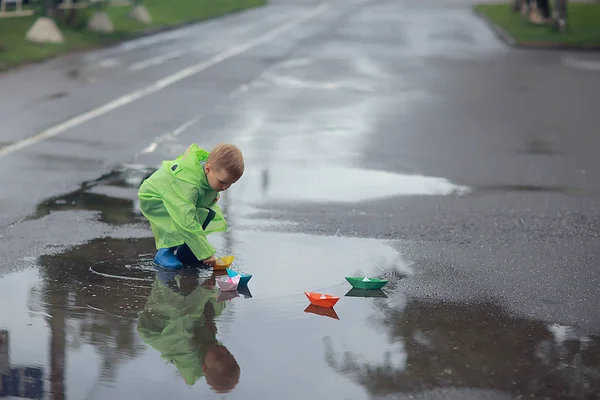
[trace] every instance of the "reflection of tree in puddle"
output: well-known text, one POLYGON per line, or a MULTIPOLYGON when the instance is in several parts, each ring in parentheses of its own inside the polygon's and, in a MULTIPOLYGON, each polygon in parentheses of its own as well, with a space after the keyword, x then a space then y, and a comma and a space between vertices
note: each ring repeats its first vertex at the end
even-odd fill
POLYGON ((326 360, 333 369, 352 378, 362 385, 373 395, 418 392, 429 389, 449 387, 493 389, 519 396, 538 398, 553 398, 588 399, 596 395, 600 387, 600 337, 579 337, 566 328, 554 326, 509 315, 500 307, 491 303, 475 304, 442 303, 417 300, 409 302, 403 310, 389 306, 385 299, 378 299, 373 302, 378 305, 379 315, 373 318, 388 330, 392 343, 401 344, 396 351, 404 351, 405 362, 395 365, 390 361, 379 364, 357 362, 354 354, 348 352, 341 355, 336 353, 331 342, 326 344, 326 360))
MULTIPOLYGON (((125 265, 135 266, 140 264, 140 253, 152 252, 154 248, 152 239, 133 240, 99 239, 73 249, 65 253, 39 257, 41 281, 40 286, 30 293, 29 306, 30 311, 44 311, 50 330, 50 390, 53 399, 65 398, 65 361, 67 348, 77 349, 83 344, 93 345, 101 362, 100 382, 108 382, 114 379, 117 366, 138 356, 145 347, 137 338, 136 327, 136 318, 151 290, 150 282, 107 278, 103 276, 90 273, 88 266, 112 260, 114 261, 105 268, 116 275, 123 274, 125 265)), ((147 277, 151 280, 151 272, 146 272, 147 277)))
POLYGON ((159 270, 146 305, 139 318, 138 332, 146 343, 161 353, 161 357, 174 365, 187 384, 192 385, 203 376, 213 390, 219 393, 226 393, 232 390, 239 382, 240 369, 235 359, 228 349, 216 339, 217 329, 215 318, 225 310, 226 302, 218 302, 219 291, 215 286, 215 277, 201 278, 194 272, 188 273, 176 273, 159 270))
MULTIPOLYGON (((138 314, 142 311, 142 319, 147 322, 149 317, 148 305, 152 304, 160 308, 158 299, 165 299, 166 288, 160 297, 157 293, 157 283, 152 259, 155 250, 153 238, 135 239, 107 239, 96 239, 62 254, 41 256, 39 260, 42 282, 29 293, 29 308, 31 312, 44 312, 50 331, 50 390, 53 399, 66 398, 65 375, 65 362, 68 348, 76 351, 83 345, 93 345, 100 362, 101 372, 98 380, 102 383, 112 382, 116 376, 118 367, 129 360, 136 358, 147 348, 138 335, 138 314)), ((211 275, 210 271, 193 271, 196 281, 188 277, 182 280, 184 293, 191 293, 181 302, 191 311, 196 307, 196 315, 205 323, 204 327, 196 327, 194 333, 200 335, 199 343, 217 344, 216 340, 210 342, 212 332, 209 328, 214 325, 213 317, 208 317, 201 312, 210 313, 209 307, 214 307, 214 314, 218 315, 224 306, 213 301, 214 292, 198 285, 199 274, 211 275), (203 304, 204 298, 212 300, 203 304)), ((238 363, 223 363, 228 359, 226 349, 219 345, 205 352, 204 363, 210 367, 204 374, 208 382, 212 377, 214 390, 225 390, 232 382, 218 379, 225 376, 220 368, 229 368, 238 363)), ((172 297, 180 296, 173 292, 172 297)), ((172 303, 163 306, 173 307, 172 303)))

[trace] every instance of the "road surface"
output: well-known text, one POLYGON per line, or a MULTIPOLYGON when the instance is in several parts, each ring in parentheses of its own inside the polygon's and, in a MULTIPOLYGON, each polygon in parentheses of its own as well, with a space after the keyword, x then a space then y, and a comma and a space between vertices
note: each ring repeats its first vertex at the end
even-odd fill
POLYGON ((0 324, 9 344, 0 344, 0 373, 18 373, 30 396, 41 389, 51 399, 177 398, 226 398, 433 399, 593 399, 600 392, 599 235, 600 174, 598 94, 600 90, 600 57, 595 54, 517 50, 506 46, 469 10, 469 0, 377 1, 273 1, 269 6, 144 38, 107 49, 64 57, 1 75, 0 192, 0 324), (236 142, 244 151, 248 173, 221 199, 233 229, 210 239, 221 254, 236 254, 235 268, 254 274, 248 287, 229 300, 213 289, 215 277, 210 270, 187 270, 176 277, 154 270, 152 234, 137 207, 136 188, 147 174, 194 142, 208 149, 220 142, 236 142), (391 280, 381 293, 352 292, 345 275, 381 276, 391 280), (309 308, 304 290, 341 296, 332 312, 309 308), (216 300, 205 307, 203 300, 211 296, 216 300))

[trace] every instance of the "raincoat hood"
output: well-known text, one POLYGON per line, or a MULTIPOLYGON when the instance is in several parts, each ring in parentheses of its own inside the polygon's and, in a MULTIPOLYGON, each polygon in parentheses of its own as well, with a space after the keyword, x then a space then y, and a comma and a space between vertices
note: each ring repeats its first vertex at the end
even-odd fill
POLYGON ((162 162, 162 166, 173 176, 178 179, 195 185, 199 185, 204 190, 212 190, 208 182, 204 168, 206 162, 210 153, 204 149, 199 148, 197 144, 194 143, 188 147, 185 153, 174 160, 167 160, 162 162))

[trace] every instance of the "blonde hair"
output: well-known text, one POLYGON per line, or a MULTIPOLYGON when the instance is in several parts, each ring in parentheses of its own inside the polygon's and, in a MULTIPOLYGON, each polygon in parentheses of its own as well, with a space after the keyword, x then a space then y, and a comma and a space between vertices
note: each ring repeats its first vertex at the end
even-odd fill
POLYGON ((228 173, 236 178, 243 176, 245 166, 242 153, 238 147, 232 144, 219 144, 213 148, 209 155, 207 162, 217 169, 225 169, 228 173))

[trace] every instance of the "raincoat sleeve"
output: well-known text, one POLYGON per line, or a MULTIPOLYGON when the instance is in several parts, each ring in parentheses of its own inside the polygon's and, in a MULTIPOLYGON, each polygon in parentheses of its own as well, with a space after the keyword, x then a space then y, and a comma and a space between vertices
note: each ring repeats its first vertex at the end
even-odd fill
POLYGON ((171 190, 163 196, 163 202, 177 229, 183 237, 185 242, 200 261, 210 257, 215 253, 215 249, 211 246, 206 237, 206 232, 202 229, 202 225, 198 218, 196 206, 197 199, 200 194, 197 188, 185 183, 172 184, 171 190))

